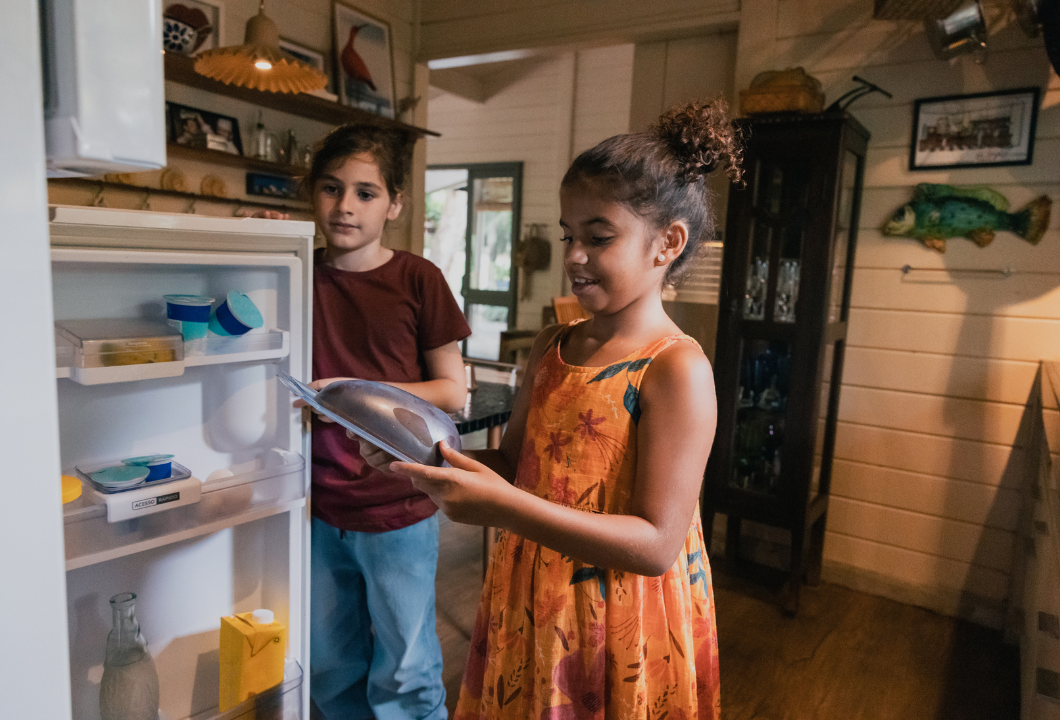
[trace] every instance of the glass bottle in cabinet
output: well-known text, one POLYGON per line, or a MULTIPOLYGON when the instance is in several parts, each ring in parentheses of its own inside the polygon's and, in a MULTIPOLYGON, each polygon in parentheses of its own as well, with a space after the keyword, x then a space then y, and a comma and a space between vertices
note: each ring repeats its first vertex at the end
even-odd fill
POLYGON ((747 519, 791 531, 790 574, 781 600, 787 612, 797 612, 799 587, 804 576, 811 581, 819 576, 827 508, 864 161, 869 133, 845 112, 824 114, 771 116, 742 121, 745 140, 745 183, 730 190, 720 297, 719 323, 714 367, 718 399, 718 424, 703 490, 704 530, 709 539, 715 512, 727 514, 726 556, 737 561, 742 520, 747 519))

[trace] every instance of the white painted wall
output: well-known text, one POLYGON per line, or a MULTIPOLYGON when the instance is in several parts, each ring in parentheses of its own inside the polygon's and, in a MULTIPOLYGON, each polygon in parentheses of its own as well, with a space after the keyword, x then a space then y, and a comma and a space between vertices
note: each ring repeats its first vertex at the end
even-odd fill
MULTIPOLYGON (((1039 359, 1060 357, 1060 211, 1055 208, 1050 230, 1037 248, 1005 232, 984 250, 963 239, 951 240, 944 256, 911 240, 885 237, 877 229, 909 198, 915 183, 986 184, 1005 194, 1016 208, 1043 193, 1060 200, 1060 80, 1050 72, 1040 40, 1028 40, 1017 28, 993 21, 988 60, 980 67, 968 57, 945 62, 935 60, 917 24, 873 21, 870 4, 848 0, 747 0, 742 7, 736 84, 744 88, 756 72, 800 65, 822 81, 829 101, 854 85, 849 78, 856 73, 894 93, 894 100, 872 95, 854 105, 851 112, 871 131, 853 289, 849 342, 840 408, 832 500, 825 549, 825 578, 990 624, 999 624, 1008 587, 1019 504, 1016 435, 1039 359), (1051 87, 1039 116, 1033 166, 911 172, 907 168, 914 99, 1023 86, 1051 87), (1017 271, 1011 278, 960 272, 1007 267, 1017 271), (904 264, 930 272, 901 273, 904 264)), ((1060 437, 1060 419, 1050 412, 1051 435, 1060 437)))
MULTIPOLYGON (((523 161, 522 223, 546 223, 548 239, 555 243, 559 238, 559 184, 573 156, 602 140, 628 130, 633 54, 633 45, 620 45, 502 65, 482 82, 495 90, 483 104, 444 92, 429 100, 428 125, 442 136, 427 140, 427 164, 450 164, 523 161)), ((556 242, 549 270, 535 275, 532 297, 519 303, 517 322, 519 328, 540 328, 541 306, 549 304, 553 296, 563 294, 561 252, 556 242)))

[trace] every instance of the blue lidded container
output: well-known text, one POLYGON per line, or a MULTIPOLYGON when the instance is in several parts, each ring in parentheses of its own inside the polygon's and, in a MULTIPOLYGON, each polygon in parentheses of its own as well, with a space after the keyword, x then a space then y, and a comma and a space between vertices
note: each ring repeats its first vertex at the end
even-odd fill
POLYGON ((150 481, 168 478, 172 475, 172 463, 173 455, 158 454, 152 455, 129 458, 121 460, 124 466, 143 467, 149 471, 145 481, 150 481))
POLYGON ((121 465, 104 468, 90 474, 91 480, 110 490, 127 489, 145 483, 149 475, 149 470, 145 467, 121 465))
POLYGON ((169 325, 179 330, 185 341, 197 340, 206 338, 209 326, 211 306, 215 299, 203 296, 175 294, 164 296, 167 306, 167 316, 169 325))
POLYGON ((263 317, 254 303, 245 294, 235 291, 230 291, 227 295, 226 299, 215 311, 213 315, 209 320, 209 331, 221 336, 235 336, 245 334, 250 330, 262 327, 264 323, 263 317))

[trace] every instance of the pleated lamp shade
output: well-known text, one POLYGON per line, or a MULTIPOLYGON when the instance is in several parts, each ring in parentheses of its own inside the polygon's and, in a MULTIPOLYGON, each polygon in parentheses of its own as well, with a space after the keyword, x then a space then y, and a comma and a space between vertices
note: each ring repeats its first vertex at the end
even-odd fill
POLYGON ((279 34, 277 26, 264 12, 264 0, 261 1, 258 14, 247 21, 244 44, 208 50, 198 55, 194 67, 196 72, 224 83, 270 92, 299 93, 326 88, 327 78, 322 72, 284 52, 279 46, 279 34))

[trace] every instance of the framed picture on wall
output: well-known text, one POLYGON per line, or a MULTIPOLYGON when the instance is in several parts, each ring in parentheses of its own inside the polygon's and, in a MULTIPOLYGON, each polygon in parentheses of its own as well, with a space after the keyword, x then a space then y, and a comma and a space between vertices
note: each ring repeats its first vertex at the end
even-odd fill
POLYGON ((393 62, 390 27, 387 23, 339 2, 333 2, 335 79, 340 100, 345 105, 359 108, 390 118, 395 118, 393 62))
POLYGON ((238 122, 235 118, 174 103, 166 102, 169 131, 169 141, 179 145, 219 151, 237 155, 243 155, 238 122))
POLYGON ((279 44, 281 49, 301 61, 315 68, 323 73, 328 77, 328 88, 330 88, 331 82, 331 77, 324 53, 312 49, 281 37, 279 44))
POLYGON ((296 179, 286 176, 273 175, 262 173, 248 172, 246 176, 246 194, 279 198, 298 198, 298 183, 296 179))
POLYGON ((196 55, 204 51, 220 47, 223 37, 224 14, 222 8, 221 0, 164 0, 164 16, 172 17, 190 25, 196 30, 196 41, 188 54, 196 55))
POLYGON ((909 169, 916 170, 1014 165, 1029 165, 1032 161, 1039 96, 1039 89, 1035 87, 996 92, 920 99, 915 101, 913 117, 913 141, 910 150, 909 169))

